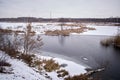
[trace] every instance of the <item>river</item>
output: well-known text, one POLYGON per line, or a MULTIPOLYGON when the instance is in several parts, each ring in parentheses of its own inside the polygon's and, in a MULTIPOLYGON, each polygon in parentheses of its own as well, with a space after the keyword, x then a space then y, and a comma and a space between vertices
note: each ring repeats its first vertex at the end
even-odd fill
POLYGON ((120 59, 120 49, 116 49, 111 46, 109 47, 102 47, 104 46, 100 45, 100 41, 103 39, 110 37, 108 36, 95 36, 89 35, 91 36, 87 35, 72 35, 64 37, 65 36, 44 36, 43 34, 42 39, 43 37, 44 46, 42 48, 43 51, 51 52, 57 54, 66 56, 71 58, 77 62, 77 63, 81 63, 81 62, 93 68, 93 69, 96 68, 104 66, 106 66, 106 70, 103 72, 102 73, 102 79, 105 80, 120 80, 120 61, 119 63, 120 59))

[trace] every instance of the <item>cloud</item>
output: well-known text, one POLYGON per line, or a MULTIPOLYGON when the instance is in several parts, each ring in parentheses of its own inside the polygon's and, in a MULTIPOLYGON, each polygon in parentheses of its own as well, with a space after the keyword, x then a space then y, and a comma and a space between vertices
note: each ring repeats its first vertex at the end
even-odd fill
POLYGON ((52 11, 53 16, 56 17, 105 17, 116 16, 120 16, 120 5, 119 7, 120 0, 0 0, 0 17, 11 17, 24 16, 28 16, 32 15, 30 16, 41 17, 49 17, 50 12, 52 11))

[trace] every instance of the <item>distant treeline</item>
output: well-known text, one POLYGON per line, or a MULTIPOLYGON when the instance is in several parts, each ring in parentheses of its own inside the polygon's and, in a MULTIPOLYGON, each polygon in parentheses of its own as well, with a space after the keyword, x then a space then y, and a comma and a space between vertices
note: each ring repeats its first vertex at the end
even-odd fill
POLYGON ((49 18, 43 18, 29 17, 20 17, 16 18, 0 18, 0 22, 89 22, 87 23, 92 22, 107 22, 120 23, 120 18, 51 18, 53 19, 49 18))

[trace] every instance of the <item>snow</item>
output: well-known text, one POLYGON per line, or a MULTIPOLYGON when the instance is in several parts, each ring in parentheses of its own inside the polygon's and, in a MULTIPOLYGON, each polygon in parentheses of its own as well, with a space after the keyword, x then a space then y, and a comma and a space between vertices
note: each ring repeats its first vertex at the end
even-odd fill
MULTIPOLYGON (((13 66, 9 67, 13 69, 12 73, 13 72, 15 74, 4 74, 0 73, 0 80, 49 80, 42 75, 37 72, 31 67, 28 66, 28 65, 21 61, 16 59, 13 59, 8 56, 9 58, 6 60, 13 66)), ((86 67, 83 66, 72 61, 65 60, 60 58, 58 58, 47 56, 42 56, 38 54, 36 54, 38 58, 43 59, 52 59, 59 63, 60 65, 63 64, 67 64, 67 65, 66 67, 62 67, 59 69, 64 69, 69 72, 69 74, 70 76, 77 75, 81 74, 86 72, 86 67)), ((58 78, 57 75, 56 71, 51 71, 53 72, 47 72, 48 76, 49 76, 53 79, 51 80, 64 80, 64 78, 58 78)), ((3 54, 2 50, 1 52, 0 50, 0 54, 3 54)))
MULTIPOLYGON (((67 64, 67 66, 66 67, 62 67, 59 69, 64 69, 69 72, 69 74, 70 76, 79 75, 87 72, 86 71, 85 69, 88 68, 84 66, 76 63, 72 61, 59 58, 47 56, 42 56, 37 54, 38 57, 42 59, 48 59, 46 60, 51 59, 52 59, 56 61, 58 64, 59 62, 59 65, 63 64, 67 64)), ((59 78, 57 77, 57 73, 53 71, 54 72, 47 72, 49 76, 52 76, 50 77, 54 80, 63 80, 63 78, 59 78)))
POLYGON ((88 58, 84 57, 81 58, 86 61, 88 60, 88 58))
POLYGON ((118 26, 97 26, 93 25, 89 25, 86 27, 91 27, 97 29, 95 30, 89 30, 85 32, 79 34, 77 33, 71 33, 71 35, 100 35, 109 36, 113 36, 117 34, 118 30, 118 26))
MULTIPOLYGON (((71 35, 101 35, 112 36, 117 34, 118 26, 101 26, 91 25, 87 25, 87 27, 92 27, 97 29, 95 30, 88 30, 85 32, 77 34, 79 33, 71 33, 71 35)), ((61 30, 61 26, 57 25, 61 23, 32 23, 33 29, 34 32, 35 30, 36 34, 45 34, 45 31, 50 30, 61 30)), ((4 22, 0 22, 0 27, 4 28, 4 29, 8 28, 6 29, 19 30, 24 30, 27 24, 28 23, 12 23, 4 22)), ((64 26, 63 29, 71 29, 71 28, 75 29, 80 28, 76 26, 70 27, 72 26, 64 26)), ((69 24, 68 22, 67 24, 69 24)))
MULTIPOLYGON (((23 62, 19 60, 15 59, 8 58, 8 60, 7 61, 13 66, 9 67, 13 69, 12 73, 13 72, 15 73, 13 74, 4 74, 0 73, 0 80, 47 80, 47 79, 38 73, 36 72, 31 68, 27 66, 28 65, 23 62)), ((2 53, 0 50, 0 55, 2 53)), ((7 57, 9 57, 8 55, 7 57)))
POLYGON ((77 75, 82 74, 80 73, 85 73, 86 72, 85 69, 86 67, 83 66, 75 63, 76 62, 71 61, 63 60, 59 58, 54 58, 54 60, 58 61, 59 64, 65 64, 69 65, 65 67, 65 71, 66 70, 69 72, 70 76, 77 75))
MULTIPOLYGON (((36 32, 36 34, 45 34, 45 31, 52 30, 52 31, 55 30, 61 30, 61 26, 57 25, 61 23, 32 23, 32 27, 33 26, 32 30, 36 32)), ((23 30, 24 32, 26 25, 27 27, 27 23, 12 23, 4 22, 0 22, 0 27, 2 27, 4 29, 19 30, 23 30)), ((71 29, 71 27, 69 26, 64 26, 63 29, 71 29)), ((73 27, 74 29, 78 28, 80 28, 75 26, 73 27)))

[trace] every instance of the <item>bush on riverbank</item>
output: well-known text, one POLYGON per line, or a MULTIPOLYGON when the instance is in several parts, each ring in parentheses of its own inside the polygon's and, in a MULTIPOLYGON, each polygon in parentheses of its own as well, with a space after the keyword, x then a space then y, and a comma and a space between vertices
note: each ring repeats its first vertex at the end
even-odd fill
POLYGON ((114 39, 114 45, 115 47, 119 47, 120 49, 120 34, 118 35, 116 35, 114 39))
POLYGON ((54 61, 56 60, 51 59, 49 60, 45 60, 43 61, 45 65, 44 64, 44 68, 47 72, 51 72, 56 70, 60 68, 60 65, 59 64, 54 61))
POLYGON ((113 39, 111 38, 107 39, 105 39, 100 42, 101 44, 102 45, 107 47, 110 46, 113 41, 113 39))
MULTIPOLYGON (((0 53, 0 73, 8 73, 6 69, 6 67, 10 67, 12 65, 8 62, 7 61, 8 58, 7 55, 3 54, 0 53)), ((0 50, 0 52, 1 52, 1 51, 0 50)))
POLYGON ((58 70, 57 73, 58 75, 56 76, 60 77, 64 77, 68 75, 69 75, 68 71, 64 70, 66 69, 60 69, 62 70, 58 70))
POLYGON ((56 30, 52 31, 52 30, 45 31, 45 35, 56 36, 60 35, 65 36, 69 36, 70 33, 83 33, 86 29, 91 30, 95 30, 95 28, 87 27, 80 27, 82 28, 72 29, 60 30, 56 30))
POLYGON ((89 79, 88 76, 87 76, 83 74, 79 75, 76 75, 72 77, 70 76, 64 79, 67 80, 91 80, 93 79, 89 79))
POLYGON ((45 32, 45 35, 58 36, 58 35, 69 36, 69 34, 68 30, 62 30, 64 31, 58 30, 51 31, 49 30, 45 32))
POLYGON ((118 34, 114 37, 103 40, 99 43, 102 43, 100 44, 107 47, 111 45, 113 45, 115 47, 120 48, 120 34, 118 34))

